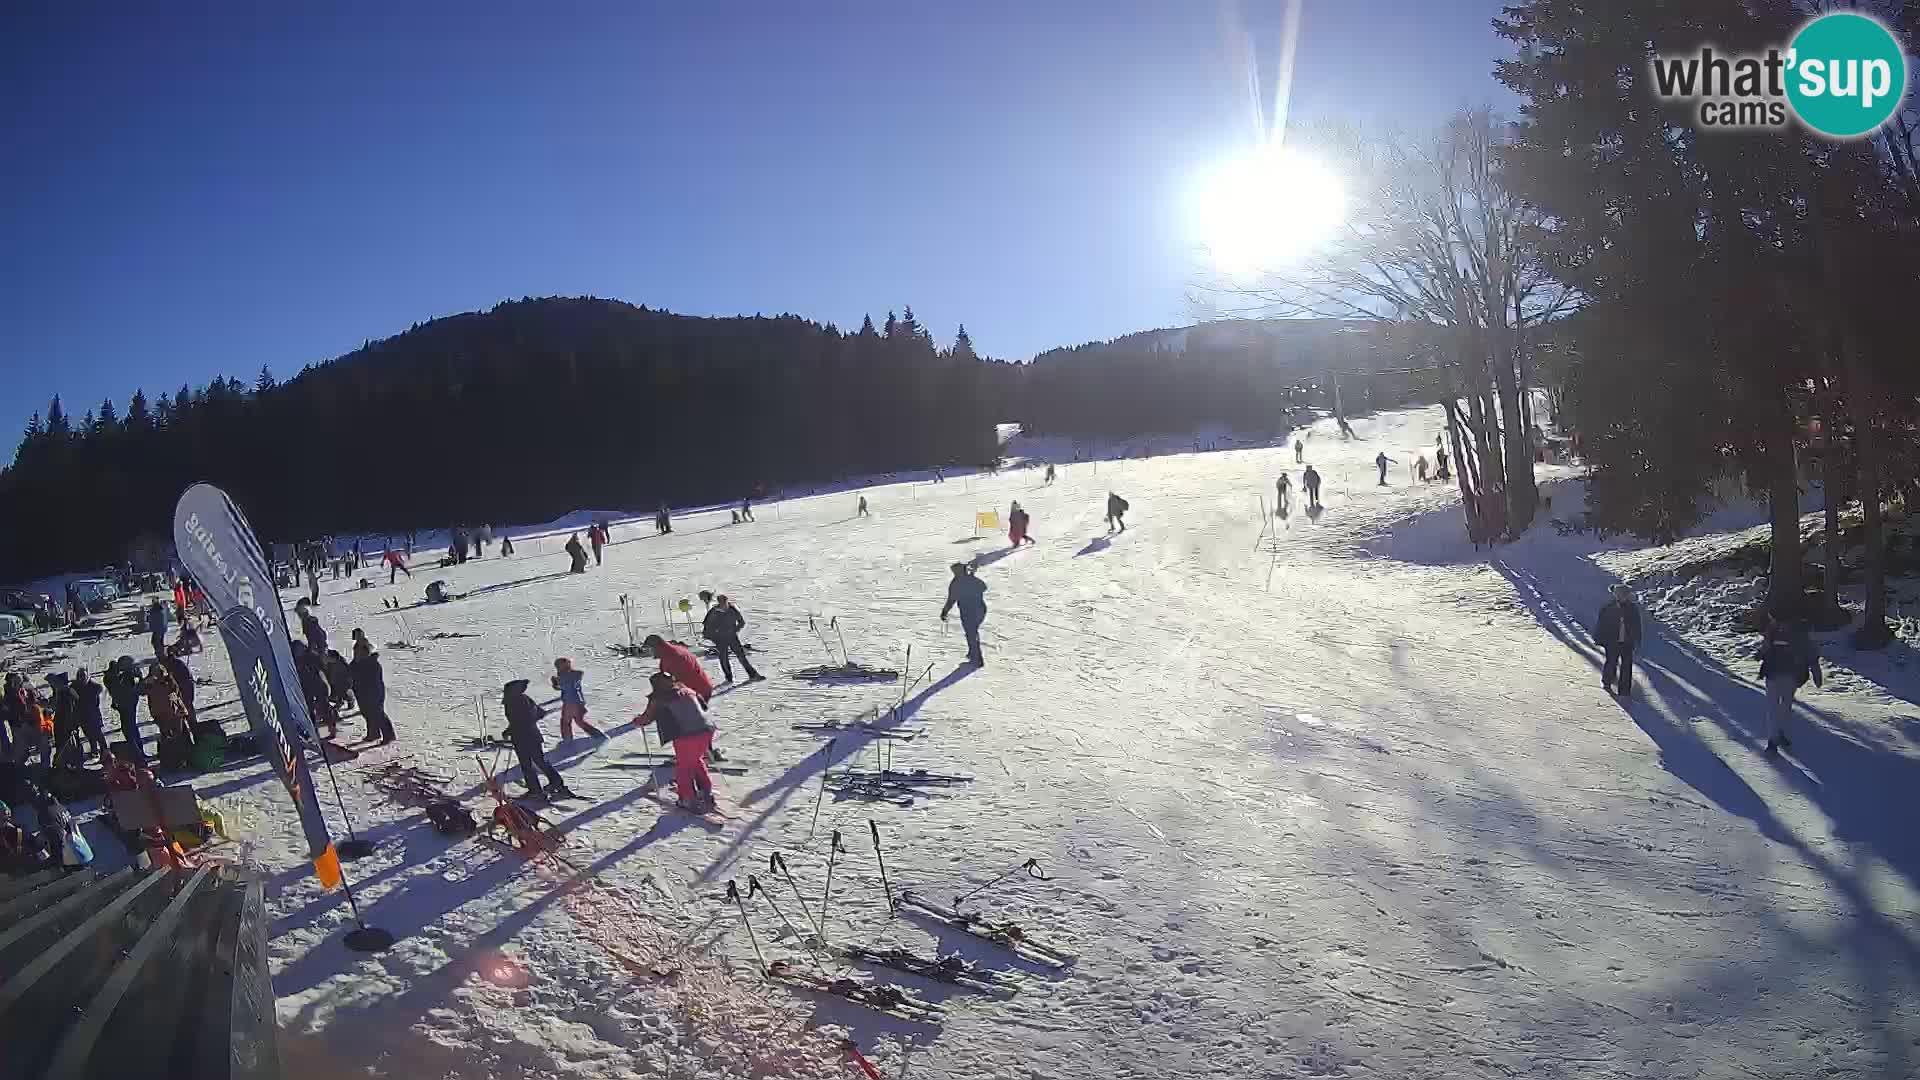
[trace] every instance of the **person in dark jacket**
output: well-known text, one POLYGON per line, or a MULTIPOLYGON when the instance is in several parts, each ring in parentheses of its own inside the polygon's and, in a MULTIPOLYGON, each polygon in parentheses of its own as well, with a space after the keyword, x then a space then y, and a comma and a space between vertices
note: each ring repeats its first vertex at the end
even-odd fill
POLYGON ((1392 459, 1383 452, 1379 452, 1376 457, 1375 462, 1379 472, 1377 486, 1387 486, 1387 473, 1389 465, 1398 463, 1396 459, 1392 459))
POLYGON ((984 596, 987 587, 966 563, 957 562, 951 565, 953 576, 950 582, 946 601, 939 616, 944 621, 953 609, 958 608, 968 649, 968 661, 977 667, 984 667, 979 636, 979 631, 987 612, 984 596))
POLYGON ((1315 468, 1310 465, 1303 470, 1301 485, 1307 495, 1309 509, 1315 509, 1321 506, 1319 495, 1321 484, 1321 477, 1315 468))
POLYGON ((646 710, 633 721, 637 726, 656 725, 661 743, 672 747, 675 759, 676 790, 681 808, 697 812, 711 811, 715 804, 711 775, 706 764, 715 731, 692 689, 678 684, 670 674, 661 670, 650 677, 650 692, 646 710))
POLYGON ((50 691, 49 704, 54 725, 53 738, 56 764, 77 764, 73 752, 79 750, 79 741, 75 737, 79 724, 79 711, 76 697, 68 674, 64 672, 52 672, 45 677, 50 691))
POLYGON ((148 701, 149 711, 154 718, 159 731, 156 756, 171 768, 177 768, 192 748, 193 740, 188 712, 175 681, 159 659, 149 665, 146 677, 141 684, 148 701))
POLYGON ((196 683, 188 665, 183 659, 177 656, 169 655, 161 658, 166 669, 176 685, 180 699, 185 706, 187 719, 190 724, 198 718, 195 703, 196 683))
POLYGON ((1641 614, 1628 585, 1617 583, 1610 588, 1612 598, 1601 608, 1595 625, 1594 640, 1603 648, 1605 656, 1602 674, 1602 685, 1611 694, 1630 696, 1633 656, 1641 639, 1641 614))
POLYGON ((317 656, 324 657, 327 650, 327 635, 321 623, 311 612, 311 605, 303 600, 294 605, 303 636, 308 647, 314 651, 317 656))
POLYGON ((1824 685, 1822 669, 1805 620, 1797 616, 1787 619, 1769 619, 1765 638, 1757 654, 1761 662, 1760 674, 1765 685, 1769 709, 1769 735, 1764 752, 1773 756, 1782 747, 1792 747, 1788 726, 1797 692, 1810 678, 1818 688, 1824 685))
POLYGON ((396 736, 392 723, 384 708, 385 697, 384 674, 377 653, 373 651, 368 641, 363 638, 354 643, 354 658, 348 666, 348 676, 351 682, 353 695, 367 724, 365 741, 378 739, 383 746, 395 742, 396 736))
POLYGON ((749 681, 761 681, 765 678, 753 667, 739 638, 739 634, 746 624, 743 616, 724 593, 716 596, 712 607, 707 610, 703 622, 703 636, 715 645, 723 672, 724 682, 732 683, 733 678, 730 654, 737 655, 749 681))
POLYGON ((751 497, 743 498, 740 510, 741 519, 745 522, 753 522, 754 518, 751 503, 751 497))
POLYGON ((603 565, 603 550, 608 538, 601 525, 596 523, 589 527, 588 534, 595 566, 603 565))
POLYGON ((1118 531, 1125 531, 1124 515, 1129 508, 1128 501, 1114 493, 1110 492, 1107 502, 1106 516, 1110 532, 1114 532, 1117 525, 1118 531))
POLYGON ((145 765, 146 759, 142 737, 138 728, 137 716, 141 692, 134 659, 123 655, 111 663, 104 677, 105 688, 113 707, 118 715, 121 733, 128 746, 130 755, 140 764, 145 765))
POLYGON ((292 653, 301 690, 316 734, 324 725, 328 741, 337 739, 338 715, 332 704, 320 657, 302 641, 293 641, 292 653))
POLYGON ((329 687, 329 701, 338 712, 354 707, 355 697, 349 663, 338 650, 329 649, 324 653, 323 670, 329 687))
POLYGON ((571 560, 569 573, 585 573, 587 558, 586 550, 582 545, 577 533, 571 535, 564 549, 571 560))
POLYGON ((150 603, 145 616, 145 625, 151 639, 153 651, 157 656, 165 650, 165 635, 167 624, 167 614, 159 598, 155 598, 150 603))
POLYGON ((100 683, 93 681, 85 669, 80 667, 75 673, 72 689, 74 697, 78 727, 88 744, 93 758, 100 758, 107 750, 101 701, 103 689, 100 683))
POLYGON ((523 781, 532 797, 551 799, 578 797, 566 787, 559 773, 547 760, 544 750, 544 739, 539 724, 545 712, 525 693, 530 680, 516 679, 506 683, 503 689, 502 707, 508 722, 508 734, 520 763, 523 781), (544 773, 550 785, 543 793, 540 778, 544 773))

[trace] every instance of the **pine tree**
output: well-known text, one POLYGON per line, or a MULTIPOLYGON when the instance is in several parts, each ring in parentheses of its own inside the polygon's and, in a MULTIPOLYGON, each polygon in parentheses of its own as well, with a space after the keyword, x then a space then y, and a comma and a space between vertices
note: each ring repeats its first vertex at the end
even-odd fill
POLYGON ((931 339, 929 333, 917 321, 912 308, 909 304, 905 309, 897 329, 901 334, 909 338, 931 339))
POLYGON ((978 358, 964 324, 961 324, 958 330, 951 354, 955 360, 970 361, 978 360, 978 358))
POLYGON ((44 430, 41 419, 41 414, 36 411, 30 418, 23 437, 25 441, 30 443, 38 439, 44 434, 44 430))
POLYGON ((163 428, 171 425, 175 418, 175 408, 171 396, 163 392, 154 404, 154 426, 163 428))
POLYGON ((884 326, 883 338, 890 341, 895 339, 897 330, 899 325, 896 314, 890 310, 884 326))
POLYGON ((103 400, 98 411, 98 430, 110 432, 118 428, 118 418, 117 411, 112 399, 108 397, 103 400))
POLYGON ((68 436, 71 432, 70 422, 65 414, 60 397, 57 393, 51 400, 47 414, 46 432, 50 437, 61 438, 68 436))
POLYGON ((877 332, 869 314, 864 317, 862 325, 857 336, 862 338, 871 339, 878 336, 877 332))
POLYGON ((153 423, 146 396, 142 389, 136 389, 129 402, 126 420, 126 426, 131 429, 145 429, 153 423))

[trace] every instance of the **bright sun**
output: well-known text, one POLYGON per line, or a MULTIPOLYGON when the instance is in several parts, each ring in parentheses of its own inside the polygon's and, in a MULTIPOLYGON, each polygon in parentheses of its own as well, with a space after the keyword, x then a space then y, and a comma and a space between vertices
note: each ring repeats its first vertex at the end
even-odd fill
POLYGON ((1223 162, 1201 178, 1192 195, 1197 238, 1206 246, 1216 268, 1233 277, 1247 277, 1297 261, 1327 239, 1344 217, 1346 202, 1340 178, 1316 157, 1289 148, 1268 146, 1223 162))

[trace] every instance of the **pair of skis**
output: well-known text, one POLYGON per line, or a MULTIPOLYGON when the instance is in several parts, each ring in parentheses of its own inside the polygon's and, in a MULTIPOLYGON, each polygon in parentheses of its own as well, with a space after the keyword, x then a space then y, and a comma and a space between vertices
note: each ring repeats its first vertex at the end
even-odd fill
POLYGON ((836 736, 845 733, 855 733, 874 738, 910 740, 927 732, 922 728, 904 728, 882 727, 870 721, 862 720, 844 724, 836 721, 795 724, 789 726, 794 730, 828 734, 836 736))
POLYGON ((1023 928, 1011 922, 997 923, 975 914, 965 913, 936 904, 910 891, 904 891, 893 901, 895 909, 927 918, 1000 947, 1026 960, 1057 969, 1065 968, 1075 962, 1075 956, 1028 937, 1023 928))

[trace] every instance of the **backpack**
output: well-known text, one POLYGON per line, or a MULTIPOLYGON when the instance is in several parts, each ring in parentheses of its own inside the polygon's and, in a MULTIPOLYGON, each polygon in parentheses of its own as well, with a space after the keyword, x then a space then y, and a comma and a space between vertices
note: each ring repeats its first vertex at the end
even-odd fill
POLYGON ((426 812, 436 831, 443 835, 454 836, 466 835, 477 831, 477 824, 471 813, 454 799, 440 799, 426 805, 426 812))
POLYGON ((1116 504, 1117 510, 1121 513, 1127 512, 1130 508, 1130 504, 1123 498, 1116 497, 1116 504))

